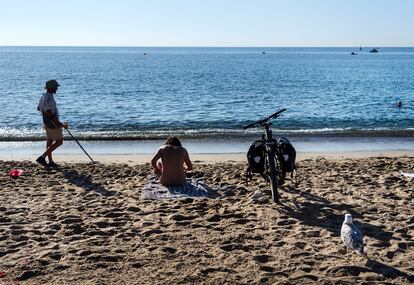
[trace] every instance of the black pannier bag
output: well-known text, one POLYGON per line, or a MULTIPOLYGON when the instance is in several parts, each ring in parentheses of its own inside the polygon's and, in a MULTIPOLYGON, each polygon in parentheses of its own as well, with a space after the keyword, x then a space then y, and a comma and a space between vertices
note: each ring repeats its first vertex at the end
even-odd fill
POLYGON ((248 179, 252 179, 252 173, 260 173, 263 177, 265 170, 265 161, 266 147, 263 141, 255 141, 255 142, 251 144, 247 153, 247 157, 248 165, 246 176, 246 183, 248 179))
POLYGON ((293 171, 296 170, 296 166, 295 162, 296 158, 296 151, 293 146, 289 141, 287 138, 282 137, 278 139, 278 142, 279 152, 281 156, 279 159, 281 162, 281 164, 283 171, 288 172, 292 172, 292 176, 293 175, 293 171))

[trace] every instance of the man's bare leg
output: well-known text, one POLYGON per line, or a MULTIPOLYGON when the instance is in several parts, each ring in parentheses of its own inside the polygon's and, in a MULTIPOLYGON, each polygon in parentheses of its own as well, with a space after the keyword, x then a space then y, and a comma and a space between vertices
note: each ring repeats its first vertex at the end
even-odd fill
MULTIPOLYGON (((50 147, 53 143, 53 140, 52 139, 48 139, 47 141, 47 145, 46 150, 50 148, 50 147)), ((48 159, 49 163, 54 160, 52 158, 52 154, 51 152, 48 156, 48 159)))
POLYGON ((63 144, 63 139, 59 139, 57 140, 49 147, 48 148, 44 154, 42 155, 45 157, 47 156, 51 158, 51 155, 53 151, 57 149, 57 148, 63 144))
POLYGON ((37 162, 45 167, 55 166, 52 159, 52 152, 58 148, 59 146, 63 144, 63 139, 58 139, 60 140, 56 140, 53 144, 53 140, 47 140, 47 145, 48 147, 44 154, 37 158, 36 161, 37 162), (46 155, 49 159, 49 165, 46 161, 46 155))

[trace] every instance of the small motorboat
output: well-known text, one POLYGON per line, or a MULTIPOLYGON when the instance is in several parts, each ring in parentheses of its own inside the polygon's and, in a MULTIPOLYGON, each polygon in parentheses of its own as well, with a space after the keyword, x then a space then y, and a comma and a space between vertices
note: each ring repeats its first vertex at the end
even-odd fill
POLYGON ((370 53, 378 53, 379 52, 377 48, 374 48, 370 50, 370 53))

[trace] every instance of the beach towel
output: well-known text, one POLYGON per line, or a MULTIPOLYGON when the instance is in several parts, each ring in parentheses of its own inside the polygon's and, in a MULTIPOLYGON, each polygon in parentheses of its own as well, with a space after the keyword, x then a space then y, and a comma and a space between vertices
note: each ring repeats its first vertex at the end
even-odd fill
POLYGON ((205 180, 198 178, 187 178, 185 184, 180 186, 165 186, 161 184, 156 176, 150 176, 147 183, 143 186, 141 194, 141 199, 161 199, 178 198, 199 197, 215 198, 216 192, 203 181, 205 180))

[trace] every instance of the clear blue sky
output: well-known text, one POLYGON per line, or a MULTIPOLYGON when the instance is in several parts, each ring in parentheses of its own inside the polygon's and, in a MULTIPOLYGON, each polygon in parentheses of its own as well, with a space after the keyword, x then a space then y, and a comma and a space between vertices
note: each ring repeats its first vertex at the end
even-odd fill
POLYGON ((58 45, 129 46, 360 46, 414 46, 414 0, 183 0, 18 0, 1 1, 0 10, 0 45, 58 45))

